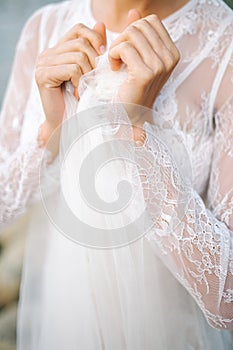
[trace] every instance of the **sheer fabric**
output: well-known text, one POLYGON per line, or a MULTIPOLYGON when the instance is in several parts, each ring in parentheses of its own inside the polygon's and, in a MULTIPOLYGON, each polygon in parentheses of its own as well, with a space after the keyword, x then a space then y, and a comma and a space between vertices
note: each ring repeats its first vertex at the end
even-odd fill
MULTIPOLYGON (((233 16, 231 10, 220 0, 190 0, 184 7, 164 20, 164 24, 181 52, 181 60, 154 104, 155 125, 147 124, 148 134, 156 133, 156 120, 164 120, 181 135, 187 148, 192 166, 192 184, 186 213, 182 221, 176 226, 169 225, 168 217, 177 215, 174 199, 175 194, 168 183, 166 188, 169 193, 160 221, 156 220, 152 230, 142 239, 129 246, 109 251, 97 251, 76 245, 59 234, 50 223, 40 204, 36 204, 32 213, 31 227, 21 292, 21 309, 19 317, 18 340, 19 349, 81 349, 180 349, 231 349, 230 333, 218 331, 208 326, 200 310, 212 326, 222 329, 233 328, 233 180, 231 173, 233 167, 233 88, 233 16)), ((36 143, 37 131, 44 118, 39 96, 33 76, 38 53, 51 46, 78 21, 92 27, 95 22, 92 16, 89 3, 83 0, 68 2, 47 6, 34 14, 25 26, 17 50, 14 68, 3 107, 1 118, 1 152, 0 185, 1 199, 0 222, 5 225, 26 210, 31 200, 38 197, 37 169, 42 157, 42 151, 36 143)), ((152 138, 148 137, 143 151, 153 159, 156 147, 152 138)), ((157 168, 152 166, 144 173, 152 195, 154 190, 152 180, 157 168)), ((108 32, 108 44, 116 37, 117 33, 108 32)), ((45 165, 44 172, 53 171, 54 165, 45 165)), ((173 170, 171 165, 165 169, 171 176, 173 170)), ((154 209, 152 201, 149 205, 152 218, 154 209)))

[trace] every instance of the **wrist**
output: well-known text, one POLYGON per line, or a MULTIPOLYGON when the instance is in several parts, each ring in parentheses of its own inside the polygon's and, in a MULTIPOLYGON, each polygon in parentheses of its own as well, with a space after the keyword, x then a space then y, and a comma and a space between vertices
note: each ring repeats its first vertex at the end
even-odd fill
POLYGON ((53 160, 57 155, 59 150, 59 146, 61 129, 61 124, 57 126, 54 124, 50 123, 46 120, 41 124, 39 128, 37 140, 40 148, 45 148, 51 152, 53 157, 53 160))
POLYGON ((45 115, 46 121, 47 124, 50 129, 58 127, 59 125, 62 121, 64 116, 65 108, 65 104, 63 92, 61 86, 59 87, 53 88, 45 87, 41 87, 39 90, 42 104, 45 115))

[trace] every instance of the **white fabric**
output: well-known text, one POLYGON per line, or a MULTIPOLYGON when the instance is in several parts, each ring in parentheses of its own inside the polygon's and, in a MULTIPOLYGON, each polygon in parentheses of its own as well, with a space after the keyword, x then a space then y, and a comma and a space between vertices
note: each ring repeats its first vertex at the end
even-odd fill
MULTIPOLYGON (((203 315, 212 326, 224 329, 233 327, 233 180, 231 173, 233 166, 233 88, 233 41, 232 37, 233 21, 232 11, 220 0, 190 0, 184 7, 163 21, 181 53, 181 60, 154 105, 155 120, 165 120, 182 135, 191 160, 193 178, 190 199, 185 217, 176 227, 167 227, 167 216, 176 214, 175 206, 165 207, 160 220, 145 237, 130 245, 119 249, 106 251, 89 249, 75 244, 58 233, 50 223, 40 204, 34 205, 22 284, 18 333, 18 348, 23 350, 76 349, 230 349, 232 345, 229 333, 209 327, 203 315)), ((37 197, 38 181, 35 176, 42 153, 36 143, 37 130, 44 117, 36 85, 33 78, 37 54, 45 48, 53 45, 77 21, 93 27, 94 22, 88 1, 80 0, 47 6, 35 13, 26 25, 17 48, 16 59, 1 116, 1 144, 0 191, 1 195, 0 222, 5 225, 26 209, 32 199, 37 197)), ((153 179, 156 169, 151 167, 145 175, 153 191, 153 179)), ((148 138, 146 151, 154 157, 155 147, 148 138)), ((108 32, 108 43, 118 34, 108 32)), ((52 171, 54 164, 44 169, 52 171)), ((174 170, 168 167, 168 175, 174 170)), ((150 211, 153 217, 153 204, 150 211)))

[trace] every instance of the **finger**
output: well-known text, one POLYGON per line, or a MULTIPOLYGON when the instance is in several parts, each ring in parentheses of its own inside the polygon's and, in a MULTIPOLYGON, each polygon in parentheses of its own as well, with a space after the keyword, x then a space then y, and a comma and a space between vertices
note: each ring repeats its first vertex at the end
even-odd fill
POLYGON ((56 47, 55 46, 55 51, 57 55, 61 54, 73 52, 84 52, 87 56, 92 67, 94 68, 95 66, 95 60, 98 55, 98 53, 91 44, 88 40, 88 39, 80 37, 80 38, 73 40, 68 41, 63 43, 63 44, 56 47))
POLYGON ((78 88, 80 79, 82 75, 81 69, 79 65, 74 65, 70 80, 74 88, 74 96, 78 99, 79 99, 78 88))
POLYGON ((79 100, 80 100, 79 92, 78 91, 78 87, 76 87, 75 86, 73 95, 79 100))
POLYGON ((38 67, 37 72, 37 82, 39 86, 47 88, 52 88, 61 86, 64 82, 69 81, 71 81, 75 89, 76 88, 78 87, 79 80, 82 74, 80 66, 77 64, 66 64, 59 66, 58 70, 56 66, 47 67, 46 70, 42 67, 38 67))
POLYGON ((138 20, 142 17, 141 16, 138 10, 134 9, 132 9, 128 12, 127 21, 127 25, 129 25, 138 20))
MULTIPOLYGON (((141 56, 146 65, 151 68, 154 72, 165 71, 169 71, 174 64, 174 59, 171 53, 164 44, 154 27, 144 18, 143 18, 128 27, 115 41, 112 45, 111 48, 118 45, 122 42, 127 41, 131 42, 141 56)), ((119 68, 122 62, 117 61, 114 65, 119 68)))
POLYGON ((144 18, 142 19, 137 21, 131 25, 127 27, 123 33, 118 36, 112 44, 111 47, 113 47, 124 41, 126 41, 132 38, 134 33, 133 28, 138 28, 144 35, 151 44, 152 48, 153 46, 154 48, 153 41, 156 42, 157 40, 157 44, 156 47, 157 47, 159 43, 159 46, 164 46, 163 43, 158 34, 151 24, 144 18))
POLYGON ((169 51, 174 52, 174 50, 176 51, 177 49, 174 44, 169 34, 161 21, 157 15, 153 14, 146 17, 145 20, 151 24, 151 25, 156 31, 166 47, 167 47, 169 51))
POLYGON ((107 39, 106 36, 106 28, 105 24, 101 22, 97 22, 94 27, 93 30, 100 34, 103 38, 103 44, 100 48, 99 50, 101 54, 105 54, 104 53, 106 50, 107 39))
POLYGON ((154 69, 157 61, 157 57, 158 57, 162 58, 156 53, 161 52, 163 52, 164 51, 159 42, 156 46, 153 47, 147 37, 140 29, 133 25, 132 25, 127 32, 128 32, 128 37, 130 41, 139 53, 146 65, 151 68, 154 69))
POLYGON ((84 38, 88 39, 91 44, 96 51, 100 54, 100 47, 105 44, 103 36, 98 32, 85 26, 84 24, 80 23, 78 23, 58 42, 58 45, 71 40, 74 40, 81 37, 84 38))
MULTIPOLYGON (((111 47, 112 48, 117 46, 126 41, 130 42, 134 46, 144 62, 147 66, 153 68, 151 69, 156 69, 155 64, 157 64, 157 58, 162 54, 167 50, 160 39, 152 26, 148 22, 144 21, 145 25, 142 21, 138 21, 134 24, 129 26, 120 37, 117 38, 111 47), (144 27, 149 27, 146 31, 144 27), (159 52, 160 55, 156 54, 159 52), (148 37, 150 38, 148 41, 148 37)), ((112 69, 116 70, 120 68, 122 62, 117 58, 114 63, 113 58, 111 62, 113 68, 112 69)))
POLYGON ((149 69, 142 60, 141 56, 140 55, 136 49, 131 43, 126 41, 119 44, 119 45, 115 46, 109 50, 109 62, 112 70, 118 70, 119 68, 119 62, 124 62, 127 66, 129 71, 133 71, 135 70, 135 66, 139 69, 145 69, 146 71, 149 69))
POLYGON ((170 63, 173 59, 170 52, 165 45, 161 39, 159 35, 155 29, 150 23, 145 19, 136 22, 132 27, 134 27, 134 31, 132 28, 128 33, 128 35, 138 51, 139 51, 148 66, 154 67, 153 59, 154 61, 154 53, 160 58, 160 60, 164 62, 165 66, 170 63))
POLYGON ((86 54, 82 52, 69 52, 64 54, 56 55, 52 55, 41 61, 38 65, 39 66, 47 66, 47 67, 64 65, 69 64, 77 64, 79 65, 81 69, 83 74, 84 74, 92 70, 92 67, 86 54))
POLYGON ((125 31, 128 29, 131 24, 135 22, 141 18, 141 16, 138 10, 134 9, 132 9, 128 12, 127 23, 127 27, 120 36, 119 35, 117 39, 113 40, 115 41, 111 44, 110 48, 114 46, 119 44, 119 43, 124 41, 128 37, 124 36, 125 31))

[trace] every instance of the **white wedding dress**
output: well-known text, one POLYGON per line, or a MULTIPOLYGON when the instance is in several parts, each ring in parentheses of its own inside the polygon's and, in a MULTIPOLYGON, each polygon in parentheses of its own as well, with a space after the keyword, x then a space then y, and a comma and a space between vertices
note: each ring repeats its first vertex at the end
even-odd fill
MULTIPOLYGON (((92 107, 94 121, 98 123, 98 103, 115 101, 117 87, 127 70, 116 73, 116 80, 109 72, 106 56, 101 57, 96 71, 83 79, 80 103, 73 98, 71 85, 67 83, 65 88, 66 118, 62 132, 60 156, 51 164, 47 164, 49 155, 38 146, 36 141, 39 126, 45 119, 34 77, 36 57, 44 49, 52 46, 75 24, 81 22, 91 27, 95 24, 89 0, 75 0, 47 6, 36 12, 27 22, 18 45, 15 62, 1 115, 0 165, 0 222, 3 227, 31 206, 29 234, 22 281, 18 325, 18 350, 107 350, 202 349, 209 350, 232 349, 233 343, 231 334, 227 329, 233 329, 233 71, 233 13, 221 0, 192 0, 162 22, 181 52, 181 60, 155 102, 152 125, 146 122, 147 139, 144 146, 129 148, 129 152, 137 162, 136 175, 132 164, 115 162, 100 178, 99 185, 110 204, 112 197, 108 197, 112 182, 122 179, 131 180, 137 190, 129 211, 116 216, 124 228, 126 218, 132 220, 136 211, 140 212, 145 201, 149 216, 143 221, 136 221, 135 228, 140 233, 134 236, 123 230, 122 240, 113 250, 111 234, 99 244, 91 244, 78 225, 70 236, 62 235, 49 218, 52 211, 61 226, 64 221, 60 204, 61 192, 56 190, 57 176, 74 129, 85 126, 85 108, 92 107), (171 143, 178 139, 184 146, 179 153, 171 143), (69 125, 69 118, 79 110, 84 119, 78 116, 69 125), (38 172, 42 158, 41 182, 39 186, 38 172), (44 209, 40 194, 40 187, 48 212, 44 209), (104 241, 108 249, 98 249, 104 241), (149 230, 144 232, 148 220, 151 224, 149 230), (169 144, 169 152, 165 149, 164 140, 169 144), (157 140, 156 135, 163 137, 165 129, 165 139, 157 140), (176 169, 177 163, 182 169, 176 169)), ((75 159, 75 153, 68 155, 68 172, 63 182, 67 189, 68 194, 72 194, 71 169, 74 173, 83 156, 102 139, 117 136, 111 122, 100 134, 98 128, 81 142, 79 158, 75 159)), ((90 217, 82 203, 71 195, 72 209, 82 212, 84 219, 107 228, 117 224, 112 217, 99 220, 98 215, 90 217)), ((123 123, 128 117, 123 107, 113 103, 112 110, 103 113, 105 121, 110 116, 123 123)), ((109 45, 119 34, 108 31, 107 37, 109 45)), ((132 134, 130 130, 122 135, 131 145, 132 134)), ((89 170, 95 170, 95 158, 93 162, 89 170)))

